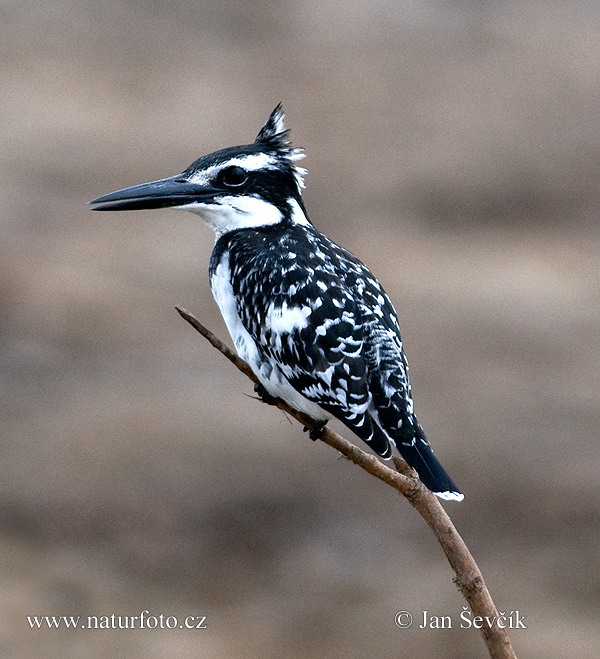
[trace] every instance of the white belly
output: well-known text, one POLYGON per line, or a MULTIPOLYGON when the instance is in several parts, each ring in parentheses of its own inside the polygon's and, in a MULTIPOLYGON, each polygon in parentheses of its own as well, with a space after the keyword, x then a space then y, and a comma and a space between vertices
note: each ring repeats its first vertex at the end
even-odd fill
POLYGON ((294 389, 285 377, 275 360, 264 355, 242 323, 237 310, 237 305, 230 279, 230 269, 228 264, 227 255, 224 255, 211 278, 211 288, 216 302, 220 310, 239 356, 246 361, 269 394, 282 399, 295 409, 305 413, 317 420, 327 420, 332 417, 315 403, 307 399, 294 389))

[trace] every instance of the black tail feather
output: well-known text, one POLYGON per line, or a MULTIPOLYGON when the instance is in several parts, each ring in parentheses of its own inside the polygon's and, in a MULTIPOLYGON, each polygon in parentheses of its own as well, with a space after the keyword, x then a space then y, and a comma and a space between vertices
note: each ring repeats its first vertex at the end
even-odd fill
POLYGON ((428 489, 441 498, 461 501, 464 496, 440 463, 435 456, 428 443, 420 438, 416 438, 414 443, 408 444, 398 442, 398 448, 400 453, 409 465, 417 471, 420 479, 428 489))

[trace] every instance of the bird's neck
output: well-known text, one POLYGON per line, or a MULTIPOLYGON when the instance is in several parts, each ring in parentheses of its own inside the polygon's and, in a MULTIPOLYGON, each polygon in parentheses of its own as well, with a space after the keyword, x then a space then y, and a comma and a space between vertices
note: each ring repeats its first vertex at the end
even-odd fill
POLYGON ((219 203, 199 205, 197 209, 190 209, 202 218, 215 234, 215 242, 227 234, 236 231, 246 229, 257 229, 280 224, 290 226, 297 225, 307 227, 312 226, 309 220, 301 200, 291 197, 280 207, 257 197, 232 197, 219 200, 219 203))

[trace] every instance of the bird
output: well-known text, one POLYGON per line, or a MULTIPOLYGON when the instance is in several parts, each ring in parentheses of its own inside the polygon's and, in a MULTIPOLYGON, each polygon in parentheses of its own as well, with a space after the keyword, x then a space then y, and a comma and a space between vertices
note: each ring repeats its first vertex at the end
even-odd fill
POLYGON ((317 434, 331 418, 338 419, 385 461, 391 458, 394 446, 429 490, 442 499, 460 501, 465 497, 435 456, 414 411, 413 398, 397 314, 390 299, 371 271, 355 256, 320 232, 310 220, 302 198, 306 170, 296 163, 306 154, 290 142, 282 105, 277 105, 251 144, 225 148, 200 157, 178 175, 118 190, 88 202, 98 211, 121 211, 168 208, 195 212, 214 232, 215 242, 209 265, 210 287, 239 356, 247 362, 260 382, 259 394, 282 399, 293 408, 309 415, 317 422, 317 434))

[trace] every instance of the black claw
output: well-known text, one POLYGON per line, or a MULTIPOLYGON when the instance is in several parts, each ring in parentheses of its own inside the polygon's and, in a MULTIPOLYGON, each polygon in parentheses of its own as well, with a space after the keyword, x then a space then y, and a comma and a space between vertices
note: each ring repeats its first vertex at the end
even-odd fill
POLYGON ((314 441, 321 439, 323 435, 323 431, 327 423, 327 420, 321 421, 316 422, 315 427, 311 429, 307 427, 304 427, 304 432, 309 432, 309 438, 314 441))
POLYGON ((258 383, 254 385, 254 391, 258 396, 261 400, 263 402, 267 404, 274 405, 276 399, 268 393, 262 384, 258 383))

